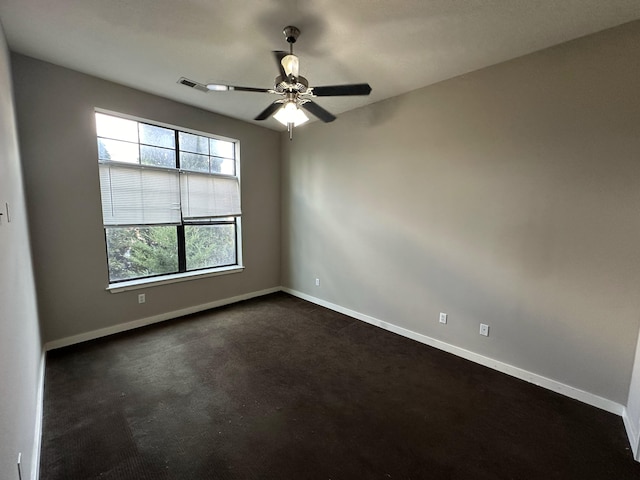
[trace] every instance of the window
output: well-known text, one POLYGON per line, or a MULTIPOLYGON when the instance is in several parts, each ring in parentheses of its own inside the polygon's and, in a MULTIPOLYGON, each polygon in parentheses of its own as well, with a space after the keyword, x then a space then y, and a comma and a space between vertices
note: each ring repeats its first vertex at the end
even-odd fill
POLYGON ((226 271, 241 265, 240 238, 240 197, 238 167, 237 142, 99 112, 95 112, 103 219, 110 284, 170 275, 177 277, 191 275, 195 272, 206 273, 226 271))

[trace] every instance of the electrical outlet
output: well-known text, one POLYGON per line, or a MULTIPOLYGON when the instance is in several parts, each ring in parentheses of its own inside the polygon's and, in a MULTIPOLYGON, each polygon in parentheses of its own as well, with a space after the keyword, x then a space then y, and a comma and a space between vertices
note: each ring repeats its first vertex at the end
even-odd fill
POLYGON ((318 286, 316 287, 320 286, 320 280, 319 278, 315 278, 315 286, 318 286))
POLYGON ((140 304, 144 304, 146 301, 146 296, 143 292, 143 294, 138 294, 138 303, 140 304))
POLYGON ((448 314, 444 313, 441 312, 439 316, 439 322, 443 324, 446 324, 447 322, 448 314))
POLYGON ((480 335, 487 336, 488 338, 489 334, 489 326, 486 324, 482 324, 481 322, 480 327, 480 332, 479 330, 480 335))
POLYGON ((17 465, 18 475, 18 479, 21 480, 23 479, 22 474, 21 463, 22 455, 20 452, 18 455, 17 465))

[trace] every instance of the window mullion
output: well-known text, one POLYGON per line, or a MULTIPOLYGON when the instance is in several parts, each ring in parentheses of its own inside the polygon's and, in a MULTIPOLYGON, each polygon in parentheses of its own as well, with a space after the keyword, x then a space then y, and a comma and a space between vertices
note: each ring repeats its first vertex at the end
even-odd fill
POLYGON ((178 258, 178 262, 179 272, 182 273, 187 271, 186 264, 186 251, 185 228, 184 224, 177 226, 177 236, 178 258))
POLYGON ((176 168, 179 169, 181 168, 180 161, 180 151, 179 136, 179 132, 178 130, 174 130, 174 142, 176 154, 176 168))
MULTIPOLYGON (((177 227, 177 238, 178 256, 178 260, 179 272, 186 272, 186 251, 185 228, 183 223, 177 227)), ((178 130, 174 130, 174 135, 175 141, 174 140, 175 149, 176 167, 179 171, 180 167, 180 151, 179 134, 178 130)), ((181 208, 182 211, 182 205, 181 208)))

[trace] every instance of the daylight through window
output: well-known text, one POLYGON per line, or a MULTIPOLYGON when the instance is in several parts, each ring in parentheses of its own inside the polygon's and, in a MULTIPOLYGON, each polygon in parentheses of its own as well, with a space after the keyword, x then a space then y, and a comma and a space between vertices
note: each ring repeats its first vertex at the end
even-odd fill
POLYGON ((239 226, 241 213, 238 168, 237 142, 200 134, 96 112, 97 143, 103 218, 110 284, 151 277, 238 266, 240 262, 239 226))

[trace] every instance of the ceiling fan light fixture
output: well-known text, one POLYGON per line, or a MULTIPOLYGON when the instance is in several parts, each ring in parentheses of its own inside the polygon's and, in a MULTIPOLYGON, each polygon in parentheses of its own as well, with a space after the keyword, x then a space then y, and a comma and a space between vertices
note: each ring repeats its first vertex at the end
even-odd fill
POLYGON ((289 76, 293 75, 295 77, 299 77, 299 61, 298 57, 292 54, 289 54, 282 58, 281 63, 283 68, 286 75, 289 76))
POLYGON ((309 120, 305 113, 299 108, 295 102, 288 102, 274 114, 274 118, 284 125, 287 126, 292 124, 296 127, 305 123, 309 120))

